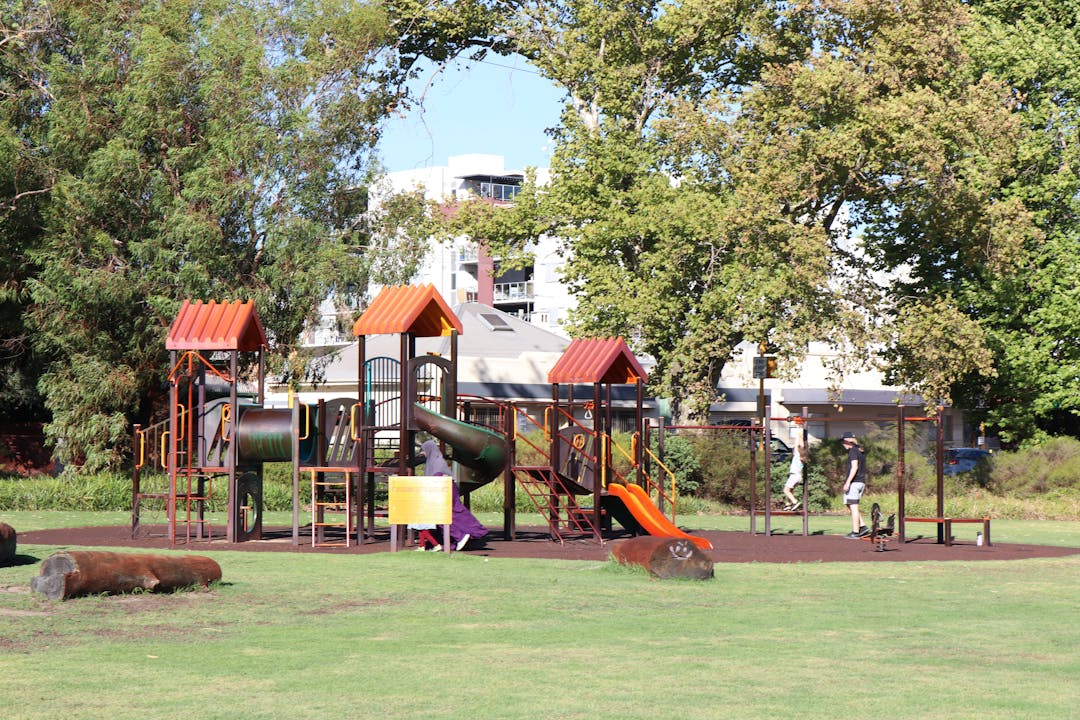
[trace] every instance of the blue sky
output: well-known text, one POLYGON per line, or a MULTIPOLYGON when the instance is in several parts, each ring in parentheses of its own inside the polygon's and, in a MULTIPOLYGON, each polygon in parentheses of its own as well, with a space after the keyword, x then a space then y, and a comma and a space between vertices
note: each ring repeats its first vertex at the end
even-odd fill
POLYGON ((547 167, 551 141, 542 131, 557 124, 561 108, 562 92, 542 77, 520 57, 505 58, 490 56, 483 63, 454 64, 434 78, 431 71, 424 72, 412 85, 418 95, 430 81, 423 109, 414 110, 404 118, 389 118, 380 147, 382 161, 388 171, 393 171, 445 165, 449 156, 477 153, 503 155, 507 170, 521 170, 528 166, 547 167))

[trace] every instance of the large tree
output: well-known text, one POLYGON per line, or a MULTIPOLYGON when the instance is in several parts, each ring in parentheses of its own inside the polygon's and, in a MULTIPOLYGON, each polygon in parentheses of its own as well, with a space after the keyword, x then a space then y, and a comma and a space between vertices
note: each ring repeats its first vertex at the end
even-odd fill
POLYGON ((42 188, 49 186, 47 172, 39 152, 45 131, 42 115, 48 101, 40 87, 41 77, 40 69, 26 63, 27 51, 44 41, 49 24, 49 14, 43 6, 25 7, 19 1, 0 11, 0 235, 3 239, 3 251, 0 255, 0 421, 41 420, 47 417, 35 385, 41 369, 40 359, 34 351, 23 311, 28 298, 25 280, 34 273, 27 252, 41 236, 42 188))
POLYGON ((23 2, 3 15, 6 42, 2 50, 4 80, 19 87, 18 106, 3 116, 4 238, 26 250, 23 317, 48 365, 38 384, 52 417, 47 429, 61 460, 93 468, 116 463, 132 419, 145 420, 160 389, 165 363, 163 335, 183 298, 254 298, 284 372, 302 331, 328 295, 347 301, 364 293, 370 275, 395 257, 388 279, 406 277, 421 253, 408 224, 423 222, 422 201, 415 196, 368 214, 366 184, 375 169, 371 156, 381 119, 400 102, 399 88, 410 67, 392 52, 397 40, 383 5, 345 0, 275 1, 195 0, 91 2, 64 0, 50 3, 23 2), (21 159, 33 164, 26 172, 16 166, 21 159))
POLYGON ((508 256, 539 231, 566 237, 566 277, 578 296, 575 332, 623 334, 658 359, 657 389, 684 401, 684 410, 699 417, 713 400, 718 376, 739 342, 764 342, 790 361, 799 361, 809 340, 829 339, 846 351, 850 363, 865 362, 888 342, 918 337, 917 320, 948 326, 958 339, 953 353, 927 364, 908 352, 908 383, 932 399, 947 399, 957 378, 994 373, 981 331, 956 300, 927 293, 919 283, 923 273, 959 253, 966 268, 979 264, 978 247, 987 248, 1000 274, 1016 260, 1018 247, 1038 238, 1023 202, 1003 193, 1022 133, 1007 86, 977 73, 964 48, 960 31, 970 20, 962 4, 949 0, 882 3, 875 0, 825 0, 813 3, 645 3, 612 7, 560 2, 544 10, 513 5, 504 36, 567 91, 569 100, 557 137, 550 187, 521 194, 512 213, 499 213, 478 205, 457 214, 458 222, 508 256))
POLYGON ((974 257, 977 271, 951 277, 944 274, 928 275, 933 287, 949 286, 969 316, 984 328, 999 376, 992 382, 967 377, 958 388, 958 399, 978 413, 1008 441, 1037 441, 1049 434, 1080 434, 1080 312, 1080 270, 1076 261, 1080 254, 1080 4, 1076 0, 1052 1, 981 0, 972 4, 972 21, 965 29, 963 39, 977 68, 1006 83, 1014 99, 1016 116, 1027 131, 1018 146, 1006 195, 1016 205, 1028 209, 1043 238, 1016 249, 1009 273, 993 273, 996 257, 974 257))

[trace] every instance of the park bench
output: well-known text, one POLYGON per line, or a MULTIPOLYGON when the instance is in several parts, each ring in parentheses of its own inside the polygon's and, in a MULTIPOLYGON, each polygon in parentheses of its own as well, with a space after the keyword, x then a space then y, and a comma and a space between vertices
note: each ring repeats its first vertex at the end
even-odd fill
POLYGON ((930 517, 904 517, 904 523, 933 523, 943 526, 944 545, 948 546, 952 546, 952 524, 965 524, 980 523, 984 526, 982 531, 984 544, 987 546, 991 546, 990 521, 990 517, 974 518, 930 517))

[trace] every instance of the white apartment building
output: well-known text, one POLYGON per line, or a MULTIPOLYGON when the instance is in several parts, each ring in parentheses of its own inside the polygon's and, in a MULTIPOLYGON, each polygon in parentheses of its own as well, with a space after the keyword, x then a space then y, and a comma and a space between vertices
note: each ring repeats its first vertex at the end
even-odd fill
MULTIPOLYGON (((538 239, 531 248, 534 258, 531 266, 518 270, 500 270, 472 238, 460 237, 449 243, 434 243, 416 282, 431 283, 450 304, 477 302, 493 307, 549 331, 567 337, 562 326, 575 301, 568 293, 560 275, 562 263, 556 239, 544 236, 538 239)), ((524 171, 506 169, 503 157, 498 155, 470 154, 448 158, 448 165, 387 173, 387 181, 394 192, 422 189, 428 199, 444 203, 479 198, 497 205, 511 204, 525 179, 524 171)), ((537 183, 546 184, 548 177, 547 168, 536 169, 537 183)))

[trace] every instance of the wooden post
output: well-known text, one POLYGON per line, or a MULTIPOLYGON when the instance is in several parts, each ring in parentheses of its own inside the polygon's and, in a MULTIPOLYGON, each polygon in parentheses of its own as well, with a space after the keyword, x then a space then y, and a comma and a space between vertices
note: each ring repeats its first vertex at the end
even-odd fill
POLYGON ((898 533, 898 539, 901 546, 906 542, 905 535, 905 519, 906 515, 905 500, 906 487, 905 480, 906 463, 905 459, 906 451, 906 407, 902 403, 898 408, 898 417, 897 421, 898 431, 897 493, 898 499, 897 515, 899 520, 898 533))
POLYGON ((99 551, 69 551, 55 553, 43 562, 38 576, 31 578, 31 591, 44 594, 49 600, 64 599, 85 595, 125 593, 140 589, 158 592, 166 592, 197 585, 204 587, 222 578, 221 569, 217 562, 207 557, 194 555, 180 556, 122 553, 99 551))

